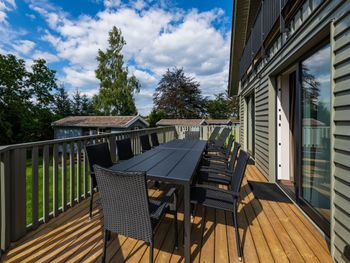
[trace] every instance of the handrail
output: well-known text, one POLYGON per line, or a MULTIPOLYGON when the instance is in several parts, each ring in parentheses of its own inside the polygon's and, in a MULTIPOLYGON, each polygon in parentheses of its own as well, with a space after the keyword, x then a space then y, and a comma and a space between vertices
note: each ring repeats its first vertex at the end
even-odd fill
POLYGON ((134 155, 141 154, 140 135, 156 133, 161 144, 178 137, 174 126, 164 127, 126 131, 68 138, 1 146, 0 151, 0 250, 6 250, 10 243, 21 238, 29 231, 50 220, 91 195, 92 188, 87 157, 84 149, 86 145, 102 142, 108 142, 112 160, 117 162, 118 156, 116 145, 116 140, 127 138, 131 138, 134 155))
POLYGON ((55 139, 51 140, 39 141, 25 143, 15 144, 0 146, 0 153, 1 153, 7 150, 11 150, 19 148, 28 147, 41 146, 46 144, 50 145, 62 143, 67 143, 74 142, 78 140, 97 139, 103 138, 107 136, 109 137, 110 136, 123 134, 124 135, 133 134, 136 132, 149 132, 154 131, 161 130, 165 128, 170 128, 173 126, 162 126, 164 127, 149 128, 134 130, 122 131, 118 131, 109 133, 90 135, 74 137, 72 137, 61 139, 55 139))

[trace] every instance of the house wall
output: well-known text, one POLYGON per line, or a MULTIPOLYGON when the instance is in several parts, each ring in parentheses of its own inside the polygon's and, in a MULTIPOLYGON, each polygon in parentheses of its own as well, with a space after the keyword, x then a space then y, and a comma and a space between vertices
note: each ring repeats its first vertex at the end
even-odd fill
POLYGON ((82 128, 68 127, 54 127, 54 139, 61 139, 65 138, 82 136, 83 134, 83 130, 82 128))
POLYGON ((254 88, 256 103, 255 110, 256 116, 255 147, 255 156, 256 166, 270 181, 274 182, 276 177, 276 104, 276 76, 319 43, 326 37, 330 39, 332 52, 332 99, 333 104, 332 151, 333 164, 332 169, 332 189, 331 206, 332 210, 331 223, 331 251, 336 262, 346 262, 342 255, 345 245, 350 243, 350 110, 350 1, 333 0, 329 1, 311 0, 305 2, 304 7, 296 14, 288 38, 286 33, 280 36, 271 49, 267 51, 269 56, 257 66, 257 70, 249 77, 247 82, 241 84, 240 102, 241 106, 241 144, 245 147, 246 110, 245 98, 254 88), (310 11, 318 6, 317 10, 310 11))

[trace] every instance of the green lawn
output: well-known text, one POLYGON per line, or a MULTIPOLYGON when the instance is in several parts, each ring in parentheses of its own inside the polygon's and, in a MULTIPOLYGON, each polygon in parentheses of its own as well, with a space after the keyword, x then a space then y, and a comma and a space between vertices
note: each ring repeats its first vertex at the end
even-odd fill
MULTIPOLYGON (((27 199, 26 208, 26 219, 27 225, 32 224, 32 162, 31 158, 26 160, 26 201, 27 199)), ((43 217, 43 161, 42 157, 39 157, 38 164, 39 162, 38 173, 38 217, 41 218, 43 217)), ((53 173, 52 156, 50 156, 49 177, 49 209, 51 213, 53 210, 53 173)), ((62 205, 62 166, 59 162, 58 177, 58 206, 61 207, 62 205)), ((69 159, 67 155, 67 163, 66 184, 67 194, 66 199, 69 203, 70 195, 70 172, 69 159)), ((81 193, 83 193, 84 185, 84 174, 83 176, 84 168, 84 163, 81 159, 81 193)), ((75 198, 77 198, 77 163, 75 163, 75 198)), ((87 185, 88 183, 88 189, 90 189, 90 179, 88 175, 87 185)), ((59 157, 61 161, 61 156, 59 156, 59 157)))

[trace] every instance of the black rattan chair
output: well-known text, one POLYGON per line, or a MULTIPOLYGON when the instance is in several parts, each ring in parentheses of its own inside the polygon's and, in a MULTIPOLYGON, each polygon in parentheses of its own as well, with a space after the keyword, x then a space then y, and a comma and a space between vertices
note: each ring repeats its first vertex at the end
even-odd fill
POLYGON ((113 165, 108 144, 109 143, 101 143, 99 144, 89 145, 85 147, 86 152, 89 162, 91 180, 91 184, 90 188, 91 194, 90 203, 89 214, 90 220, 92 217, 92 210, 93 202, 94 190, 97 186, 97 184, 93 166, 98 165, 107 168, 113 165))
POLYGON ((204 164, 207 164, 212 161, 221 162, 228 162, 230 155, 233 143, 234 143, 234 138, 231 134, 229 137, 228 143, 226 147, 225 152, 221 154, 219 153, 211 152, 207 154, 204 155, 202 160, 204 164))
POLYGON ((141 144, 142 152, 147 152, 145 151, 151 150, 152 147, 151 147, 149 139, 149 137, 147 134, 145 135, 140 136, 140 140, 141 144))
POLYGON ((216 138, 221 128, 219 127, 215 127, 210 136, 208 140, 208 144, 210 145, 215 143, 216 138))
POLYGON ((239 261, 243 260, 242 259, 242 251, 238 227, 237 214, 238 202, 240 194, 239 194, 246 168, 249 158, 249 154, 241 149, 237 162, 236 166, 234 170, 231 182, 228 191, 211 185, 204 185, 198 184, 192 187, 191 188, 191 204, 195 205, 200 204, 207 207, 211 207, 217 209, 221 209, 227 211, 232 212, 234 223, 236 238, 236 243, 238 254, 239 261))
POLYGON ((199 140, 200 138, 200 132, 198 131, 186 131, 185 134, 185 139, 188 140, 199 140))
POLYGON ((175 239, 175 249, 178 245, 177 234, 178 236, 177 223, 177 205, 176 188, 171 188, 162 200, 155 200, 149 199, 147 189, 146 172, 125 172, 108 170, 99 166, 94 166, 95 172, 100 193, 103 211, 104 229, 103 253, 102 262, 105 262, 106 254, 106 244, 109 239, 111 232, 119 234, 139 240, 143 240, 150 245, 150 262, 153 262, 153 239, 155 231, 159 223, 167 212, 171 212, 174 216, 175 239))
POLYGON ((159 142, 157 133, 152 133, 151 136, 152 146, 154 147, 159 146, 159 142))
POLYGON ((232 151, 230 159, 228 163, 212 163, 208 166, 201 166, 199 171, 198 174, 198 179, 199 181, 203 181, 221 184, 227 185, 231 184, 232 174, 234 170, 235 164, 237 158, 238 152, 241 146, 237 143, 235 143, 233 151, 232 151))
POLYGON ((221 132, 218 138, 213 145, 208 145, 207 149, 207 153, 212 152, 224 152, 225 150, 224 145, 227 138, 231 132, 232 131, 228 128, 224 128, 221 132))
POLYGON ((127 139, 117 140, 116 143, 119 160, 127 160, 133 157, 135 157, 134 156, 131 145, 131 139, 129 138, 125 138, 127 139))

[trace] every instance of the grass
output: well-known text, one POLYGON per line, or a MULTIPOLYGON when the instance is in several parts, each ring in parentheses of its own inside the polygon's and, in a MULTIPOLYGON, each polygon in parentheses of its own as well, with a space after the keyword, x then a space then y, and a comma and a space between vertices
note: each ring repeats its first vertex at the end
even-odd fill
MULTIPOLYGON (((32 209, 33 205, 32 200, 32 159, 28 158, 26 161, 26 221, 27 225, 32 224, 32 209)), ((39 156, 38 161, 38 215, 39 219, 43 217, 43 158, 39 156)), ((54 192, 53 185, 53 159, 50 155, 49 176, 49 209, 50 213, 53 212, 53 196, 54 192)), ((62 207, 62 165, 59 161, 58 170, 58 207, 62 207)), ((70 197, 70 170, 69 157, 67 154, 66 183, 66 197, 67 203, 69 203, 70 197)), ((81 165, 81 193, 83 193, 84 185, 84 161, 80 159, 81 165)), ((75 192, 75 200, 77 197, 77 179, 78 175, 77 170, 77 162, 75 159, 75 186, 74 184, 75 192)), ((88 189, 90 189, 90 178, 88 175, 87 185, 88 183, 88 189)), ((63 159, 62 158, 61 154, 59 154, 59 160, 63 159)), ((89 172, 87 167, 87 173, 89 172)))

